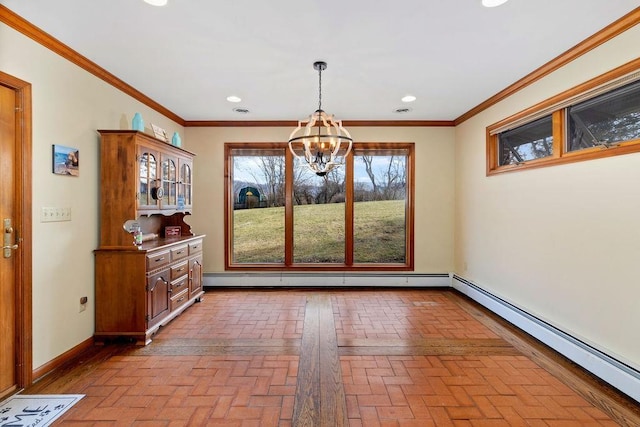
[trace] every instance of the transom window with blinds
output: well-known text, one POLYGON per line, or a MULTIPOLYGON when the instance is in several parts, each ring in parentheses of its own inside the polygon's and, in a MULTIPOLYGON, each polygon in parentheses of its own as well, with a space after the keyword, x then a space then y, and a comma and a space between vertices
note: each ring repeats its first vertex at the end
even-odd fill
POLYGON ((283 270, 413 270, 413 245, 414 143, 355 143, 344 165, 322 176, 318 176, 294 158, 285 143, 226 143, 225 148, 225 190, 226 194, 225 221, 225 266, 227 270, 250 269, 283 270))
POLYGON ((487 175, 498 173, 593 159, 640 151, 640 58, 567 91, 487 128, 487 175))

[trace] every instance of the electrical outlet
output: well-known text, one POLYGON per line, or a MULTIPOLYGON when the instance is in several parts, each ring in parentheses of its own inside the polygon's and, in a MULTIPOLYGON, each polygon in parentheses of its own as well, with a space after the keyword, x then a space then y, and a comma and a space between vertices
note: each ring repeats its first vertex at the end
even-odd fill
POLYGON ((88 298, 85 296, 80 298, 79 312, 82 312, 86 310, 86 306, 88 301, 88 298))
POLYGON ((40 218, 41 222, 52 222, 71 221, 71 207, 41 207, 41 216, 40 218))

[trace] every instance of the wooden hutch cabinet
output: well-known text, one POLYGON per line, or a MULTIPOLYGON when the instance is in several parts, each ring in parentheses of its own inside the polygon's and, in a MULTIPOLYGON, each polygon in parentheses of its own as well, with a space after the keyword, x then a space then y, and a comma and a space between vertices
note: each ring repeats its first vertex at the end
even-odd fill
POLYGON ((96 325, 94 338, 98 342, 119 338, 134 340, 139 344, 149 344, 152 334, 202 297, 202 246, 204 235, 195 235, 185 220, 192 210, 192 178, 194 154, 137 131, 99 130, 101 138, 100 147, 100 246, 95 250, 96 266, 96 325), (168 226, 179 229, 179 235, 166 235, 165 231, 168 226), (133 233, 138 229, 144 242, 136 244, 133 233))

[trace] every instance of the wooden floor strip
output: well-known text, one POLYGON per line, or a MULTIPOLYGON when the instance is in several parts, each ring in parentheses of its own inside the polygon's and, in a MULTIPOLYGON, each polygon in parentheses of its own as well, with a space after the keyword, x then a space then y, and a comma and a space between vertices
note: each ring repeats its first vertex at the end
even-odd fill
POLYGON ((155 355, 186 356, 190 355, 195 356, 230 356, 234 355, 241 356, 281 356, 298 355, 300 351, 300 347, 296 346, 224 346, 217 345, 213 346, 195 345, 191 346, 157 346, 151 345, 145 347, 131 350, 131 354, 140 355, 155 355))
POLYGON ((410 356, 465 355, 516 355, 521 354, 517 349, 503 339, 374 339, 339 339, 339 356, 374 356, 378 355, 397 356, 406 355, 410 356))
POLYGON ((334 315, 331 303, 331 298, 329 294, 322 294, 320 298, 321 308, 319 312, 320 316, 320 359, 321 405, 321 426, 334 426, 345 427, 349 425, 340 361, 339 357, 334 315))
POLYGON ((343 387, 332 306, 329 294, 317 293, 307 297, 300 358, 292 424, 297 427, 312 426, 348 426, 345 392, 343 387))
POLYGON ((352 338, 348 339, 342 339, 338 340, 338 347, 432 347, 462 347, 471 349, 474 347, 512 347, 512 345, 503 339, 499 338, 491 339, 486 338, 478 339, 450 339, 440 338, 394 339, 362 338, 355 339, 352 338))
POLYGON ((154 346, 175 346, 212 347, 300 347, 301 339, 245 339, 223 338, 206 339, 192 338, 171 338, 167 339, 159 338, 154 338, 153 343, 154 346))
POLYGON ((513 356, 522 354, 518 350, 512 347, 483 347, 479 346, 473 347, 454 346, 442 347, 433 346, 419 347, 401 346, 403 347, 382 347, 369 346, 365 347, 339 347, 339 356, 428 356, 451 355, 477 356, 496 355, 506 355, 513 356))

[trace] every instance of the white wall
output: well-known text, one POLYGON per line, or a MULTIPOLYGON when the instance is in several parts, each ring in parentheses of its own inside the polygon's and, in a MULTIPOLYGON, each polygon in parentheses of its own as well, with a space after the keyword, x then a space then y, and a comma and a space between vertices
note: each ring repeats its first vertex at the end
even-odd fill
POLYGON ((130 129, 132 116, 137 111, 143 115, 147 128, 152 121, 170 132, 184 132, 180 126, 10 28, 0 23, 0 70, 32 84, 33 130, 33 369, 37 368, 91 337, 94 331, 94 261, 92 252, 98 245, 98 129, 130 129), (52 143, 78 148, 80 152, 80 176, 76 178, 52 174, 52 143), (72 218, 71 222, 40 223, 40 211, 42 207, 72 207, 72 218), (79 298, 87 295, 89 302, 86 311, 79 313, 79 298))
MULTIPOLYGON (((376 128, 352 127, 348 130, 356 142, 415 142, 416 186, 414 246, 415 244, 415 271, 419 273, 449 273, 453 267, 454 139, 454 129, 450 127, 442 128, 376 128)), ((197 154, 194 166, 194 216, 188 220, 194 232, 207 234, 204 246, 204 272, 208 273, 224 271, 224 218, 223 214, 224 198, 224 142, 285 142, 292 128, 186 128, 185 147, 197 154)))
POLYGON ((640 26, 636 26, 550 75, 456 127, 456 168, 455 273, 468 280, 635 368, 640 370, 640 341, 638 333, 640 322, 640 226, 640 153, 486 177, 485 130, 487 126, 640 56, 640 26))

